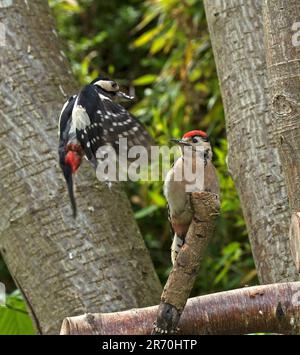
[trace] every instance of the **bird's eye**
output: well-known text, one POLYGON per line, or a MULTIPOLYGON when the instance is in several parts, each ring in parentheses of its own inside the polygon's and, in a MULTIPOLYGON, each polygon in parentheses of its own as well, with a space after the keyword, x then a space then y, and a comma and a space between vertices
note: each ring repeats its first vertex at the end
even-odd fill
POLYGON ((117 83, 113 81, 111 81, 111 91, 115 92, 119 90, 119 87, 117 83))
POLYGON ((193 137, 192 140, 193 143, 199 143, 200 139, 199 141, 199 137, 193 137))

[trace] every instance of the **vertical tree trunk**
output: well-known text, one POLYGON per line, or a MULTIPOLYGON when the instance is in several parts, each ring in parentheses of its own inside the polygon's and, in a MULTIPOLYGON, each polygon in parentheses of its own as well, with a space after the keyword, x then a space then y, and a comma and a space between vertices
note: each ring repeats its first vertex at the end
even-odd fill
POLYGON ((289 212, 287 195, 281 171, 281 166, 271 124, 271 114, 268 108, 268 90, 266 74, 265 52, 263 40, 262 1, 258 0, 216 0, 212 1, 206 0, 205 4, 207 19, 219 77, 225 111, 229 151, 228 164, 239 194, 248 230, 259 278, 262 283, 271 283, 298 280, 299 275, 293 262, 288 240, 288 230, 289 212))
POLYGON ((117 184, 110 189, 96 180, 90 166, 82 167, 76 182, 79 214, 77 220, 73 220, 63 179, 57 163, 57 119, 65 96, 76 92, 77 88, 67 62, 60 49, 47 2, 42 0, 32 1, 15 0, 5 3, 1 2, 0 21, 5 26, 5 46, 0 46, 0 159, 1 163, 0 178, 0 250, 13 276, 24 295, 40 333, 58 333, 64 317, 89 312, 102 312, 122 310, 134 307, 141 307, 157 303, 161 292, 161 287, 134 219, 126 196, 117 184))
MULTIPOLYGON (((299 1, 286 0, 275 0, 269 1, 265 0, 263 8, 266 52, 268 76, 270 89, 270 108, 272 112, 273 124, 274 131, 282 165, 289 198, 290 207, 293 214, 292 223, 299 224, 300 200, 300 85, 300 43, 299 39, 300 25, 300 5, 299 1), (298 34, 294 32, 296 28, 298 34)), ((300 263, 299 259, 300 249, 300 237, 299 232, 291 234, 291 244, 297 265, 300 271, 300 263)))

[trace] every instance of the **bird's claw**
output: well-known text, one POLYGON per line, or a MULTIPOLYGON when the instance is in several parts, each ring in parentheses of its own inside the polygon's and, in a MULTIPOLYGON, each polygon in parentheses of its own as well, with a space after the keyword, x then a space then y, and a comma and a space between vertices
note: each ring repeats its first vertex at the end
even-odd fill
POLYGON ((168 329, 163 329, 157 326, 156 323, 154 323, 153 328, 153 332, 158 335, 174 335, 179 333, 180 332, 180 328, 178 326, 176 329, 166 330, 168 329))

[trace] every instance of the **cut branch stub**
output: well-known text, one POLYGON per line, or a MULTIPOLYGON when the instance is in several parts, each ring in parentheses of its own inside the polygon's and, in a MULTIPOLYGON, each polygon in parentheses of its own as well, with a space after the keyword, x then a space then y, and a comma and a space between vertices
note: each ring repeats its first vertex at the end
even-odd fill
POLYGON ((215 226, 215 220, 220 211, 220 203, 218 195, 208 192, 196 192, 191 194, 191 201, 194 211, 194 217, 187 234, 184 244, 179 252, 162 294, 157 317, 154 327, 153 334, 176 333, 176 329, 181 315, 191 291, 198 273, 201 259, 204 251, 209 241, 213 234, 215 226))
POLYGON ((289 234, 290 245, 293 258, 298 272, 300 272, 300 214, 299 212, 295 212, 292 214, 290 227, 289 234))

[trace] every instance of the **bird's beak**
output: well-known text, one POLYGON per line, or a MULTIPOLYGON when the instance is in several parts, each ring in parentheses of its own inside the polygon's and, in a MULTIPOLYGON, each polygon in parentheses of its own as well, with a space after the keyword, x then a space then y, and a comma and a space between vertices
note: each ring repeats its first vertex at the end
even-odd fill
POLYGON ((176 139, 172 138, 174 139, 170 139, 170 141, 176 144, 189 146, 192 144, 187 143, 189 142, 184 141, 181 139, 176 139))
POLYGON ((127 100, 133 100, 134 98, 134 96, 130 96, 120 91, 119 90, 116 94, 117 96, 127 100))

